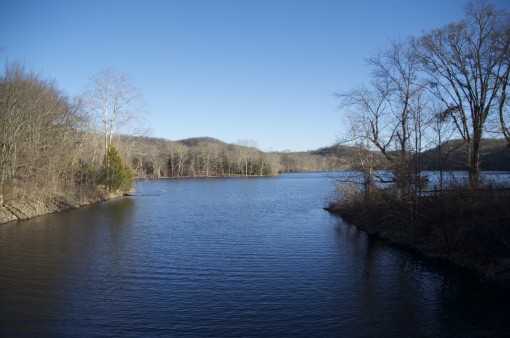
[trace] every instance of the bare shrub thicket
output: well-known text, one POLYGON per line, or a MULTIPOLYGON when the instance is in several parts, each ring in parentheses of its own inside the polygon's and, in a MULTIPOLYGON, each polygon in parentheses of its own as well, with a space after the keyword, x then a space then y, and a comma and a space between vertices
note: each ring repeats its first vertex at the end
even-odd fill
POLYGON ((27 195, 41 195, 62 190, 73 183, 72 170, 77 160, 73 151, 77 141, 77 131, 76 126, 80 118, 78 111, 79 106, 68 99, 56 86, 54 82, 43 78, 38 74, 27 72, 21 64, 17 63, 6 64, 3 74, 0 78, 0 196, 4 199, 27 195))

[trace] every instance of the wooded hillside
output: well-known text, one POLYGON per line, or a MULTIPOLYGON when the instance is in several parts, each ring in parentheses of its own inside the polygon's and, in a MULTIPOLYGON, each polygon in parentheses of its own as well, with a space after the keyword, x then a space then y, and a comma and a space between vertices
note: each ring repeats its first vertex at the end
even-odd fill
POLYGON ((125 159, 128 160, 138 177, 220 177, 243 176, 269 176, 284 172, 303 172, 337 170, 347 169, 337 164, 337 157, 334 153, 322 154, 311 152, 262 152, 247 141, 242 141, 235 144, 231 144, 209 137, 193 138, 175 141, 148 137, 135 137, 123 136, 114 141, 125 159))
MULTIPOLYGON (((465 163, 466 151, 466 144, 460 140, 452 140, 426 151, 421 154, 421 160, 424 170, 438 170, 441 168, 444 170, 468 170, 465 163)), ((505 139, 486 139, 482 141, 480 159, 480 164, 481 170, 498 171, 510 171, 510 150, 505 139)))

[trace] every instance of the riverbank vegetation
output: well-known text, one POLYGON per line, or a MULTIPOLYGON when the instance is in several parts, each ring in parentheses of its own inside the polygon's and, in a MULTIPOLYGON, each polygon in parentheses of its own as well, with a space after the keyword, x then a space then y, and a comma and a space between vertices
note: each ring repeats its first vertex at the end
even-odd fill
MULTIPOLYGON (((47 79, 39 74, 27 71, 20 62, 6 63, 0 78, 0 222, 18 219, 25 219, 41 214, 58 211, 118 196, 131 188, 134 176, 117 153, 111 140, 101 145, 97 141, 102 134, 95 127, 84 96, 80 98, 70 98, 56 85, 55 81, 47 79)), ((117 127, 118 123, 112 119, 110 125, 117 127)), ((123 112, 118 111, 117 119, 121 118, 123 112)))
MULTIPOLYGON (((122 118, 124 112, 117 109, 115 119, 107 120, 108 105, 103 105, 104 121, 108 121, 108 127, 101 135, 94 123, 94 116, 90 112, 86 97, 75 99, 69 97, 57 87, 54 81, 45 79, 41 75, 26 71, 22 64, 15 62, 6 64, 0 80, 0 203, 16 200, 30 200, 41 201, 63 194, 75 195, 104 194, 103 189, 109 192, 130 189, 133 179, 123 161, 118 155, 112 142, 112 129, 120 125, 116 122, 122 118), (106 142, 101 144, 97 141, 103 134, 106 142)), ((103 89, 108 100, 119 93, 111 94, 110 88, 103 89)))
POLYGON ((492 165, 506 170, 510 161, 508 83, 510 72, 510 18, 508 13, 484 1, 467 3, 465 19, 425 33, 421 36, 392 42, 369 59, 368 63, 371 68, 371 82, 338 94, 342 108, 350 113, 348 117, 350 128, 344 136, 344 143, 355 147, 357 151, 351 165, 359 172, 355 179, 339 182, 338 200, 329 207, 352 222, 372 233, 431 255, 445 258, 495 278, 510 280, 510 268, 494 268, 503 261, 508 265, 510 234, 510 194, 507 187, 484 181, 480 173, 487 149, 498 149, 500 156, 492 165), (461 185, 447 184, 444 175, 446 169, 468 169, 468 181, 461 185), (433 182, 423 173, 425 169, 439 169, 439 179, 433 182), (387 169, 381 176, 381 168, 387 169), (498 138, 488 139, 485 135, 498 138))

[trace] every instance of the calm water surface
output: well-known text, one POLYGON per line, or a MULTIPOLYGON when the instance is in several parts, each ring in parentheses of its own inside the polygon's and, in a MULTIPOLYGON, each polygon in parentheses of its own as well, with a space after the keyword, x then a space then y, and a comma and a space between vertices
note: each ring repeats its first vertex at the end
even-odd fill
POLYGON ((510 330, 510 304, 505 292, 482 284, 474 277, 433 261, 420 259, 407 252, 367 238, 365 234, 323 211, 333 187, 329 179, 319 174, 287 174, 276 178, 155 180, 137 183, 137 195, 58 214, 43 216, 27 221, 0 225, 0 336, 12 337, 31 336, 115 336, 122 337, 169 336, 215 337, 278 336, 296 337, 435 336, 459 337, 472 336, 505 336, 510 330))

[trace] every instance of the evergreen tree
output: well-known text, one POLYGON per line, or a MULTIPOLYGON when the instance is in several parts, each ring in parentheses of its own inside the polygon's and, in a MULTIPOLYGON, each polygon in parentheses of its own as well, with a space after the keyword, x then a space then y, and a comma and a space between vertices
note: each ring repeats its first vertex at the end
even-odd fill
POLYGON ((110 191, 121 190, 129 190, 133 187, 134 181, 134 173, 130 167, 124 163, 115 147, 110 144, 104 158, 100 178, 100 183, 105 185, 105 188, 110 191))

